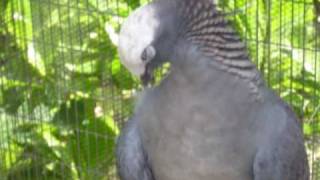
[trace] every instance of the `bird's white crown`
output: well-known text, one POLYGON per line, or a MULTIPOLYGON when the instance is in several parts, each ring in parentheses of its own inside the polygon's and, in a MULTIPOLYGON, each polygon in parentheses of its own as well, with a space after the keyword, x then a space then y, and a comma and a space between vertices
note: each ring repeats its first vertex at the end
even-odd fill
POLYGON ((126 20, 123 24, 121 28, 119 39, 119 47, 118 47, 120 58, 121 63, 133 74, 137 76, 141 76, 145 72, 146 66, 146 62, 142 60, 141 56, 145 48, 149 46, 153 41, 155 36, 156 30, 159 26, 159 22, 155 19, 155 11, 151 5, 146 5, 134 11, 126 20))

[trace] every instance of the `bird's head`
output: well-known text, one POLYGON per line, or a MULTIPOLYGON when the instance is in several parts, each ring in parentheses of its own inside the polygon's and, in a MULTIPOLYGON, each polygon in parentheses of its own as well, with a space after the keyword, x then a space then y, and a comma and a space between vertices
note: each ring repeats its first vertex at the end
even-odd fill
MULTIPOLYGON (((133 74, 140 77, 144 85, 149 84, 152 79, 153 71, 155 68, 167 61, 171 62, 172 66, 176 70, 184 66, 181 64, 186 64, 188 57, 186 54, 197 57, 197 54, 210 59, 221 68, 226 67, 244 69, 252 68, 252 64, 248 61, 244 44, 240 40, 237 34, 229 24, 224 14, 219 12, 212 0, 156 0, 151 3, 136 10, 130 15, 122 25, 119 37, 119 49, 120 59, 123 65, 133 74), (244 61, 232 61, 229 59, 240 59, 244 61)), ((190 62, 195 62, 192 57, 190 62)))
POLYGON ((163 52, 168 50, 169 45, 168 44, 168 30, 164 30, 169 26, 162 20, 167 19, 163 10, 159 11, 159 4, 155 3, 151 3, 151 4, 141 7, 134 11, 126 20, 122 25, 120 32, 119 39, 119 47, 118 47, 120 58, 121 63, 134 75, 140 77, 144 85, 148 85, 153 78, 153 71, 155 67, 162 63, 167 56, 163 52), (163 47, 166 47, 166 50, 163 50, 163 47))

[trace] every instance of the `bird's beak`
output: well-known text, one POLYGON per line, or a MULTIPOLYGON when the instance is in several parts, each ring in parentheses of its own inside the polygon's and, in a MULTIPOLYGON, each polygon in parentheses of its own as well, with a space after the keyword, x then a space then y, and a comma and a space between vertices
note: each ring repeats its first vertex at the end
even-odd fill
POLYGON ((143 85, 145 87, 151 86, 154 82, 154 79, 152 71, 148 64, 147 64, 144 74, 141 75, 140 78, 143 85))

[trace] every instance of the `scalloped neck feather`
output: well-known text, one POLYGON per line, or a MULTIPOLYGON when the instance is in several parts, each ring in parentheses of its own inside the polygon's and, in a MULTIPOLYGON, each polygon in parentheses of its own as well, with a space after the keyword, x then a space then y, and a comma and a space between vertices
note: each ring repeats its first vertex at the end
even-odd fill
MULTIPOLYGON (((259 91, 258 88, 263 82, 259 73, 255 65, 250 61, 245 44, 241 40, 238 34, 232 27, 226 17, 226 15, 218 11, 216 6, 211 0, 175 0, 177 11, 182 20, 179 32, 179 37, 196 46, 197 46, 202 55, 211 59, 214 60, 213 65, 217 68, 235 75, 248 82, 253 93, 260 99, 259 91)), ((167 0, 159 0, 162 1, 169 1, 167 0)))

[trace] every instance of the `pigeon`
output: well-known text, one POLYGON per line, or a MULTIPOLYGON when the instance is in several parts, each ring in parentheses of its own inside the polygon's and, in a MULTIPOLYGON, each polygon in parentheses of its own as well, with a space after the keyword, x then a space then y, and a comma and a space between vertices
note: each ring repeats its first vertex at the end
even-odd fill
POLYGON ((123 23, 119 35, 119 43, 118 50, 121 62, 133 75, 141 78, 144 88, 138 97, 133 115, 126 123, 117 141, 116 151, 117 167, 118 173, 121 180, 309 180, 309 170, 302 130, 297 117, 288 105, 264 83, 263 78, 256 67, 251 61, 245 44, 227 19, 227 13, 221 12, 211 0, 156 0, 135 10, 123 23), (167 75, 156 85, 152 83, 154 71, 166 63, 170 63, 170 69, 167 75))

